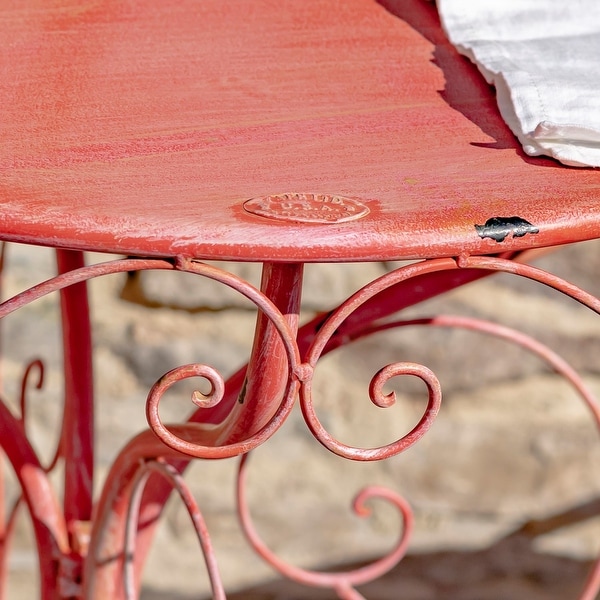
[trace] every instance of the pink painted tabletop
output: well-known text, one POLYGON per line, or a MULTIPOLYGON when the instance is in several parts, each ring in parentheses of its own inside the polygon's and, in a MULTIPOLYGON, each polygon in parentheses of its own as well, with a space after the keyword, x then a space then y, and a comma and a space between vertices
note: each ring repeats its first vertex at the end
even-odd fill
POLYGON ((92 2, 16 0, 0 4, 0 239, 135 255, 285 261, 356 261, 492 253, 600 237, 600 171, 564 167, 549 159, 526 158, 498 114, 493 93, 472 65, 454 52, 440 29, 434 4, 420 0, 235 0, 101 0, 92 2))

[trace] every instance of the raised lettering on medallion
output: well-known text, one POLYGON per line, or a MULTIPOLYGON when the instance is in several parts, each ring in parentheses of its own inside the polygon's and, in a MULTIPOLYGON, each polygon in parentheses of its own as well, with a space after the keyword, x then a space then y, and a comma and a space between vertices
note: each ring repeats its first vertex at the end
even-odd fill
POLYGON ((369 208, 359 200, 335 195, 304 193, 286 193, 254 198, 246 201, 243 206, 246 211, 252 214, 271 219, 285 221, 303 223, 340 223, 359 219, 369 214, 369 208))

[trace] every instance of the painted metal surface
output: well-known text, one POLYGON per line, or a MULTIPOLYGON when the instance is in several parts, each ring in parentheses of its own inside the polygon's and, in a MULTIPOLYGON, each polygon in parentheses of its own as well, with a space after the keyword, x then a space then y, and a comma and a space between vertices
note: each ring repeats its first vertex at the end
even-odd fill
MULTIPOLYGON (((225 597, 203 518, 181 475, 191 460, 241 456, 237 500, 243 529, 256 552, 283 574, 309 585, 329 588, 342 599, 362 598, 355 588, 390 569, 405 553, 412 526, 411 509, 396 492, 369 487, 358 496, 355 510, 363 515, 368 497, 386 498, 402 512, 405 527, 393 552, 368 567, 347 573, 315 573, 284 564, 256 536, 245 500, 247 455, 281 428, 297 398, 315 440, 342 457, 363 461, 381 460, 410 448, 428 431, 440 408, 441 390, 436 376, 423 365, 399 363, 381 366, 365 395, 382 408, 394 402, 382 386, 394 376, 417 376, 427 383, 428 406, 409 434, 382 448, 351 447, 329 435, 313 408, 312 378, 322 356, 349 342, 389 327, 418 326, 464 327, 507 339, 541 356, 576 388, 600 426, 600 407, 575 372, 552 352, 519 333, 484 322, 450 317, 382 323, 382 319, 418 302, 497 271, 508 272, 552 287, 600 313, 600 300, 562 280, 524 264, 530 250, 600 236, 600 172, 564 168, 550 160, 525 158, 497 113, 491 94, 474 69, 446 43, 432 3, 416 0, 350 0, 337 4, 328 0, 148 1, 81 3, 61 0, 45 5, 26 1, 0 5, 0 72, 0 238, 58 248, 58 275, 0 304, 0 318, 52 292, 61 295, 65 354, 65 421, 54 461, 43 466, 27 436, 27 388, 43 384, 43 363, 35 362, 24 369, 19 415, 14 415, 0 397, 1 446, 16 473, 23 494, 14 507, 0 506, 0 575, 4 573, 17 509, 30 512, 39 556, 43 600, 74 598, 128 600, 138 596, 141 572, 155 525, 171 492, 176 491, 184 501, 204 555, 216 599, 225 597), (107 274, 149 269, 186 271, 228 286, 253 302, 259 315, 249 365, 226 381, 211 365, 187 364, 168 372, 150 389, 146 407, 149 429, 131 440, 117 458, 92 509, 93 450, 92 351, 85 284, 107 274), (328 314, 299 327, 303 263, 375 260, 426 258, 371 282, 328 314), (161 396, 173 384, 190 376, 207 379, 212 392, 191 396, 197 410, 188 423, 164 424, 159 411, 161 396), (264 262, 261 289, 219 268, 200 262, 205 258, 264 262), (130 258, 85 266, 79 249, 127 254, 130 258), (59 459, 66 463, 63 502, 50 484, 50 474, 59 459)), ((600 564, 598 560, 579 599, 592 600, 600 587, 600 564)))
POLYGON ((145 256, 215 258, 262 261, 376 260, 454 255, 458 246, 473 255, 594 238, 600 232, 600 171, 564 168, 549 159, 534 159, 524 156, 498 113, 490 90, 474 68, 451 48, 440 29, 434 4, 417 0, 349 0, 343 3, 326 0, 237 0, 235 5, 219 0, 142 1, 81 3, 59 0, 47 6, 25 1, 0 4, 0 35, 4 49, 0 56, 0 130, 0 235, 3 239, 145 256), (250 199, 287 196, 305 197, 305 214, 315 208, 309 197, 343 197, 362 203, 370 212, 359 219, 303 222, 269 218, 244 209, 250 199), (502 243, 480 236, 474 226, 515 217, 531 223, 537 234, 505 238, 502 243))

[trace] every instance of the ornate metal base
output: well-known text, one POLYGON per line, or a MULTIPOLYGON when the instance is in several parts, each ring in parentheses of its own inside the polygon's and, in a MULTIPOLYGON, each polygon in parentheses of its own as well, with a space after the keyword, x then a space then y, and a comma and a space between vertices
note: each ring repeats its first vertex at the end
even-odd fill
MULTIPOLYGON (((74 598, 133 599, 139 595, 141 573, 154 530, 168 497, 174 490, 182 499, 200 543, 215 599, 226 598, 203 515, 182 476, 191 460, 240 457, 237 485, 237 502, 241 526, 254 551, 284 576, 305 585, 331 589, 342 600, 363 598, 356 588, 391 570, 405 555, 413 528, 413 515, 407 502, 396 492, 379 487, 367 487, 355 498, 354 511, 360 516, 369 516, 368 500, 376 497, 389 502, 400 512, 404 528, 389 555, 352 571, 326 573, 302 569, 286 563, 270 550, 254 528, 246 499, 246 475, 249 453, 267 440, 281 427, 298 401, 306 424, 316 440, 336 455, 355 461, 379 461, 401 453, 418 442, 433 424, 443 399, 440 385, 434 373, 422 364, 401 362, 385 365, 371 378, 369 399, 381 409, 393 405, 397 398, 383 390, 392 378, 408 375, 422 379, 429 395, 424 412, 411 431, 389 444, 371 448, 350 446, 330 435, 319 418, 313 402, 313 375, 323 355, 353 341, 392 328, 411 326, 462 328, 501 338, 536 354, 575 388, 600 428, 600 405, 577 373, 552 350, 524 334, 487 321, 443 315, 419 320, 389 320, 389 316, 419 301, 494 272, 507 272, 551 287, 600 313, 600 300, 557 277, 508 257, 463 257, 424 261, 395 269, 362 288, 333 311, 298 327, 303 268, 301 264, 265 264, 260 290, 224 270, 182 257, 175 260, 121 259, 85 267, 80 253, 58 250, 58 275, 0 304, 0 318, 48 294, 60 291, 65 359, 65 406, 61 437, 53 459, 48 466, 42 464, 26 432, 28 388, 43 386, 44 366, 38 359, 27 366, 22 379, 19 415, 15 415, 4 401, 0 402, 1 443, 23 493, 0 523, 0 581, 4 581, 16 513, 23 506, 30 512, 38 551, 42 600, 74 598), (226 380, 210 365, 191 363, 168 371, 151 389, 145 406, 149 429, 132 439, 117 457, 94 506, 92 500, 93 462, 93 407, 90 329, 85 285, 88 280, 108 274, 152 269, 177 270, 192 273, 230 287, 250 300, 259 311, 253 347, 248 366, 226 380), (167 390, 177 382, 194 377, 208 381, 210 393, 194 392, 191 399, 198 409, 187 423, 165 424, 160 417, 160 401, 167 390), (48 477, 60 460, 64 465, 64 500, 60 503, 48 477)), ((600 559, 590 574, 579 600, 593 600, 600 589, 600 559)))

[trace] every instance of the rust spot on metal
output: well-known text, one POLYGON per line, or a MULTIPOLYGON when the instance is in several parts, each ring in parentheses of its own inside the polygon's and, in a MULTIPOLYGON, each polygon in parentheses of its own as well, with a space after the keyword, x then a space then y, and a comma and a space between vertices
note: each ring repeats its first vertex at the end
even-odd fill
POLYGON ((250 199, 243 204, 244 210, 252 214, 271 219, 290 222, 331 224, 357 220, 369 214, 369 208, 359 200, 336 195, 304 193, 286 193, 250 199))
POLYGON ((487 220, 484 225, 474 225, 478 234, 482 239, 489 238, 493 239, 498 243, 503 242, 511 233, 513 238, 523 237, 528 234, 535 234, 539 233, 539 229, 523 218, 516 216, 510 217, 493 217, 487 220))

